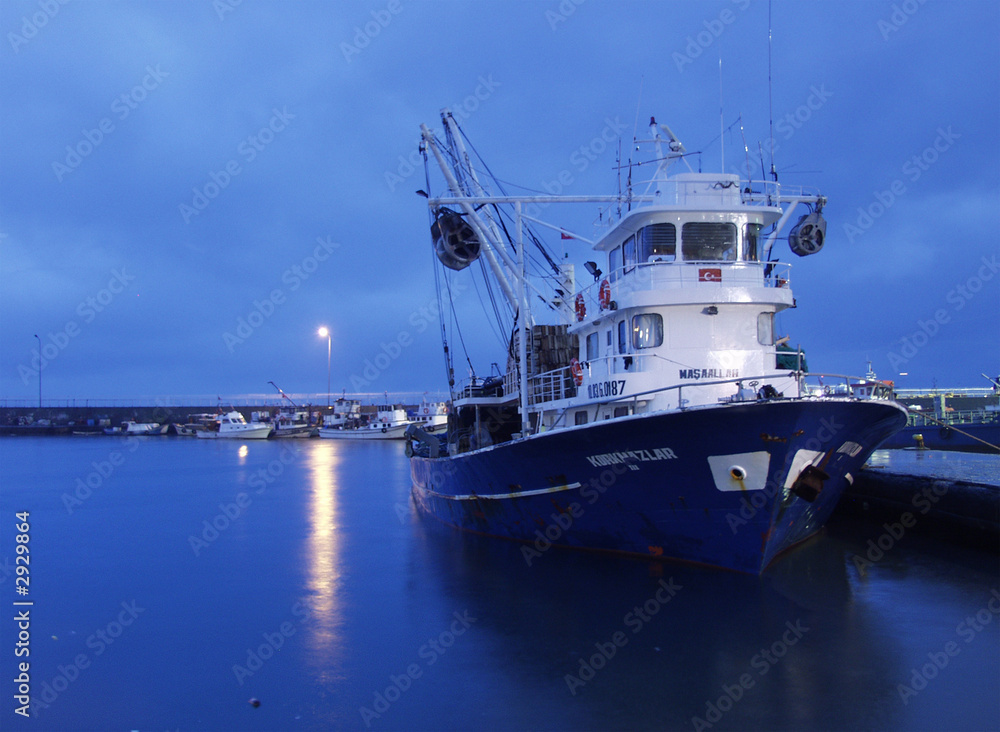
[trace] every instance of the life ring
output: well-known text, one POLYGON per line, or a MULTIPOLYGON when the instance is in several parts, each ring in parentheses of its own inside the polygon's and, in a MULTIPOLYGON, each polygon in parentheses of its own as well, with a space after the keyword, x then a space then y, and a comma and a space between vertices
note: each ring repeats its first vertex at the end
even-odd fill
POLYGON ((387 432, 387 428, 383 426, 381 429, 382 434, 387 432))
POLYGON ((578 322, 583 321, 586 316, 586 307, 584 297, 582 293, 576 295, 575 304, 575 308, 576 318, 578 322))
POLYGON ((609 308, 611 301, 611 287, 608 280, 604 279, 601 283, 599 289, 599 301, 601 310, 605 310, 609 308))
POLYGON ((426 415, 430 414, 429 413, 429 408, 425 407, 423 410, 423 414, 426 415))
POLYGON ((570 365, 571 373, 574 382, 577 387, 581 386, 583 381, 583 367, 577 358, 573 358, 570 365))

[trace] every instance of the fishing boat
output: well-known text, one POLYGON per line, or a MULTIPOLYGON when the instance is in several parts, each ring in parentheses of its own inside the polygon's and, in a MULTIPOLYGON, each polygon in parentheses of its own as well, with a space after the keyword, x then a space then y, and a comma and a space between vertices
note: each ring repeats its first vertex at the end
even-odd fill
MULTIPOLYGON (((407 415, 405 408, 398 405, 378 405, 374 414, 367 420, 348 421, 335 426, 319 428, 319 438, 349 440, 400 440, 405 439, 405 431, 409 425, 414 424, 407 415)), ((361 415, 359 410, 356 414, 361 415)))
POLYGON ((280 410, 272 419, 274 429, 271 436, 277 438, 291 437, 296 438, 308 438, 317 435, 317 430, 309 421, 309 411, 296 408, 280 410))
POLYGON ((162 426, 158 423, 143 423, 127 420, 122 422, 120 428, 105 428, 103 433, 111 435, 146 436, 164 434, 166 426, 162 426))
POLYGON ((411 421, 423 430, 427 432, 435 432, 444 430, 447 426, 448 416, 448 410, 447 403, 443 402, 429 402, 424 400, 421 405, 415 408, 409 417, 411 421))
POLYGON ((206 429, 195 432, 198 438, 209 439, 266 439, 274 428, 270 423, 247 422, 243 415, 234 409, 226 413, 218 415, 215 420, 207 424, 206 429))
MULTIPOLYGON (((311 423, 311 410, 298 406, 274 381, 268 381, 279 393, 284 401, 288 401, 288 406, 279 409, 276 414, 266 413, 259 416, 258 421, 273 423, 274 428, 271 436, 277 438, 291 437, 296 438, 306 438, 317 435, 317 430, 311 423)), ((250 416, 254 417, 258 413, 254 413, 250 416)))
POLYGON ((173 423, 174 433, 179 436, 195 437, 198 432, 206 430, 210 424, 216 420, 218 415, 210 413, 198 413, 187 415, 187 423, 173 423))
POLYGON ((331 413, 322 415, 322 428, 332 429, 333 428, 356 427, 364 424, 361 412, 361 401, 343 397, 336 400, 330 409, 331 413))
MULTIPOLYGON (((694 172, 684 145, 669 128, 650 119, 648 139, 634 141, 633 150, 651 150, 645 159, 618 163, 625 184, 609 196, 508 195, 475 154, 450 111, 442 111, 443 138, 422 125, 421 152, 440 169, 444 188, 437 196, 427 191, 432 245, 440 265, 440 297, 473 289, 467 279, 474 275, 489 283, 509 337, 503 373, 456 382, 446 321, 442 325, 452 405, 446 436, 430 435, 415 426, 408 431, 413 500, 418 510, 457 528, 520 541, 529 566, 553 545, 682 560, 758 574, 783 552, 817 533, 874 448, 905 423, 905 412, 884 382, 856 389, 860 377, 807 373, 800 353, 777 360, 775 314, 794 306, 790 264, 776 261, 772 249, 784 231, 792 252, 801 257, 819 252, 825 242, 824 196, 773 180, 748 181, 735 174, 694 172), (598 208, 598 233, 591 239, 565 223, 577 203, 598 208), (581 241, 594 249, 580 281, 570 256, 586 258, 581 241), (546 234, 570 247, 562 258, 544 241, 546 234)), ((450 304, 438 308, 451 319, 450 304)))

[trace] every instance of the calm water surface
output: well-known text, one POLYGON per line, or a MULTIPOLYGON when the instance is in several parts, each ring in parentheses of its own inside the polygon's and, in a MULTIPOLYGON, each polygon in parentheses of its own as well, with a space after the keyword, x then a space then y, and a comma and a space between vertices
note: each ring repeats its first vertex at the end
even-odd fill
POLYGON ((552 549, 526 562, 520 545, 462 534, 412 514, 403 444, 322 441, 204 441, 187 438, 15 438, 0 438, 0 699, 3 730, 291 730, 304 729, 443 730, 746 730, 923 730, 1000 728, 1000 572, 999 556, 905 533, 871 565, 856 562, 886 531, 881 524, 834 521, 823 534, 782 559, 761 578, 679 565, 552 549), (31 720, 15 715, 15 600, 30 600, 31 720), (30 595, 15 596, 15 512, 30 511, 30 595))

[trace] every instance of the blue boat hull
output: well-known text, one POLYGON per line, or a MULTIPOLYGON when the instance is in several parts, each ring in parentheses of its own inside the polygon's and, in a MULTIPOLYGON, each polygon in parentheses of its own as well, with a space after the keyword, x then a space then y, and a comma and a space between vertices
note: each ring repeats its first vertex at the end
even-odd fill
POLYGON ((526 542, 521 551, 530 565, 553 545, 624 552, 689 561, 758 574, 781 552, 815 533, 826 521, 851 478, 881 442, 905 424, 905 412, 893 402, 838 399, 806 400, 791 399, 739 404, 620 418, 547 433, 454 456, 410 458, 414 500, 419 510, 461 529, 526 542), (746 474, 740 481, 731 475, 746 474))

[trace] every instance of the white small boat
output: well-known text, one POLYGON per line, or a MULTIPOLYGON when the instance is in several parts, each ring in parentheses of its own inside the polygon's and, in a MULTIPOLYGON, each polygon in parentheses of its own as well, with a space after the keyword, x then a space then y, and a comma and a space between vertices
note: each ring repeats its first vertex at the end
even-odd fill
POLYGON ((121 434, 132 435, 153 435, 162 433, 162 426, 158 423, 143 423, 128 421, 122 421, 121 434))
POLYGON ((217 415, 209 413, 202 413, 188 415, 186 424, 174 423, 174 430, 178 436, 196 436, 197 432, 206 430, 208 425, 215 421, 217 415))
POLYGON ((271 421, 274 426, 272 437, 285 437, 308 438, 314 435, 315 429, 309 422, 309 410, 294 409, 292 410, 281 410, 271 421))
POLYGON ((420 406, 416 408, 411 420, 413 422, 424 431, 429 433, 443 430, 447 427, 448 413, 448 407, 446 402, 440 402, 432 403, 424 401, 420 406))
POLYGON ((405 430, 412 422, 407 416, 405 409, 399 406, 387 405, 378 405, 375 414, 366 425, 352 426, 348 423, 335 427, 324 427, 319 430, 319 437, 329 439, 401 440, 405 438, 405 430))
POLYGON ((361 407, 361 402, 356 400, 351 400, 344 398, 338 398, 332 407, 333 413, 324 415, 322 419, 322 428, 346 428, 355 427, 362 424, 361 407))
POLYGON ((212 439, 226 438, 237 439, 266 439, 270 434, 273 428, 272 424, 265 424, 254 422, 248 423, 240 412, 233 410, 225 414, 220 415, 204 429, 196 433, 197 438, 212 439))

